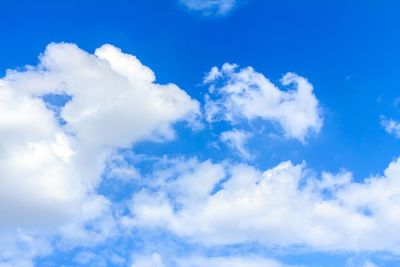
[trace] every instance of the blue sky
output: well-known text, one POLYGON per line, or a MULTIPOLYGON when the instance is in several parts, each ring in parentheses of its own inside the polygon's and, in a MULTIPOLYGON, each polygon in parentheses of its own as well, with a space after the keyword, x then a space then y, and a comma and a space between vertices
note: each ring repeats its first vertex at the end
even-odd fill
POLYGON ((2 189, 0 195, 0 266, 363 266, 395 266, 399 265, 400 177, 400 124, 398 84, 400 53, 399 15, 400 5, 397 1, 293 1, 230 0, 88 1, 8 1, 0 4, 0 74, 0 162, 2 189))

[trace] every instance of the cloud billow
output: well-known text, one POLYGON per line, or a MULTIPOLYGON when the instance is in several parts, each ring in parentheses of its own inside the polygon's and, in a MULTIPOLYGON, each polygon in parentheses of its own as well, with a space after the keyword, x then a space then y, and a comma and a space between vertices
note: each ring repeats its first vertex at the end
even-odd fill
POLYGON ((312 133, 318 133, 323 123, 320 106, 316 97, 313 92, 313 86, 304 78, 292 73, 287 73, 281 80, 281 84, 285 86, 293 85, 293 87, 286 91, 280 89, 269 81, 263 74, 257 72, 251 67, 241 69, 235 64, 225 63, 220 70, 214 66, 204 79, 204 83, 210 85, 210 94, 206 98, 206 103, 205 107, 206 119, 210 123, 222 120, 228 121, 233 125, 238 124, 242 118, 250 122, 251 120, 260 119, 264 121, 277 123, 283 131, 285 136, 289 138, 294 138, 304 143, 306 142, 306 138, 312 133))
POLYGON ((134 143, 141 140, 170 140, 175 136, 171 125, 178 121, 193 121, 198 116, 199 104, 174 84, 163 85, 155 83, 154 73, 133 56, 122 53, 117 47, 105 45, 95 51, 94 55, 83 51, 73 44, 54 43, 49 45, 41 56, 39 65, 35 67, 29 66, 23 71, 8 70, 6 76, 0 80, 0 152, 1 183, 0 192, 0 214, 6 215, 0 217, 0 260, 18 266, 40 255, 51 253, 51 242, 56 236, 60 247, 72 248, 78 245, 85 246, 93 246, 116 234, 117 227, 109 199, 96 192, 108 157, 114 149, 129 147, 134 143), (46 104, 44 96, 51 95, 69 96, 69 101, 58 107, 59 115, 46 104), (56 116, 61 116, 64 123, 60 124, 56 116))
POLYGON ((400 192, 400 159, 394 160, 385 171, 383 176, 366 178, 362 183, 354 182, 351 173, 345 171, 336 174, 324 173, 319 177, 315 177, 305 168, 305 164, 295 165, 289 161, 281 163, 275 167, 262 172, 252 166, 238 163, 215 163, 192 159, 175 162, 160 172, 156 171, 152 176, 153 180, 148 182, 148 187, 134 195, 131 205, 131 217, 125 218, 126 227, 164 229, 195 243, 199 242, 207 247, 256 243, 271 248, 278 247, 283 248, 300 247, 315 251, 389 251, 395 254, 400 254, 399 238, 400 204, 398 196, 400 192))

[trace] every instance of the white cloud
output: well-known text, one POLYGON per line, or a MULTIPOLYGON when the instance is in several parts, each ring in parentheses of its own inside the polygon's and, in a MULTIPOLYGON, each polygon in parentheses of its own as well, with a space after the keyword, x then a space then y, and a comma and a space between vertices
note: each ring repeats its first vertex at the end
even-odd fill
POLYGON ((105 45, 95 51, 95 55, 91 55, 70 44, 50 44, 41 58, 40 66, 24 73, 9 71, 4 80, 15 90, 32 96, 45 95, 50 93, 71 95, 72 99, 61 109, 61 116, 67 123, 65 130, 76 134, 81 142, 91 146, 125 147, 136 141, 147 139, 171 138, 175 135, 171 128, 171 124, 181 119, 191 119, 195 116, 199 106, 198 102, 194 101, 183 91, 173 84, 162 85, 154 83, 155 77, 152 71, 141 63, 133 56, 122 53, 119 49, 109 45, 105 45))
MULTIPOLYGON (((126 148, 141 140, 167 140, 174 137, 173 123, 184 120, 194 125, 199 114, 199 104, 174 84, 161 85, 156 83, 154 73, 133 56, 125 54, 109 44, 96 50, 94 55, 86 53, 73 44, 50 44, 40 59, 38 67, 28 66, 25 71, 8 71, 6 77, 0 80, 0 210, 0 266, 32 266, 31 258, 52 253, 54 241, 59 249, 96 245, 115 235, 118 229, 109 200, 95 192, 103 174, 122 179, 142 179, 139 172, 115 153, 118 148, 126 148), (68 95, 72 99, 59 109, 63 124, 59 123, 58 116, 41 98, 49 94, 68 95)), ((121 218, 126 227, 157 227, 206 245, 233 244, 256 241, 268 246, 282 246, 301 245, 321 250, 386 250, 399 253, 400 225, 400 210, 399 189, 400 161, 393 162, 382 177, 373 177, 362 183, 353 182, 351 173, 323 174, 321 179, 307 177, 305 166, 285 162, 263 173, 251 166, 243 164, 215 163, 193 159, 186 161, 174 160, 169 168, 162 168, 143 180, 147 188, 134 195, 131 207, 131 216, 121 218)), ((237 118, 270 120, 279 123, 287 135, 303 141, 309 131, 318 131, 322 124, 312 86, 303 78, 290 73, 281 80, 284 85, 295 83, 295 90, 284 92, 275 87, 262 75, 249 68, 236 71, 236 65, 226 65, 221 70, 214 68, 204 81, 214 84, 214 93, 221 98, 207 102, 208 120, 225 119, 235 124, 237 118), (218 87, 216 80, 223 78, 228 82, 222 87, 218 87)), ((179 266, 283 266, 277 262, 262 258, 239 257, 209 258, 198 256, 175 259, 179 266)), ((244 144, 250 133, 235 130, 223 133, 220 138, 244 157, 251 157, 244 144)), ((160 255, 155 253, 150 257, 137 257, 133 266, 165 266, 160 255)), ((103 261, 89 252, 80 254, 75 258, 75 262, 103 261)))
POLYGON ((109 156, 106 169, 104 171, 104 176, 108 178, 119 179, 123 181, 127 182, 134 179, 139 179, 141 176, 140 172, 133 165, 133 164, 128 162, 125 158, 123 154, 123 153, 114 152, 109 156))
POLYGON ((193 242, 199 242, 208 246, 238 244, 257 242, 268 247, 283 247, 300 246, 319 251, 341 250, 354 251, 370 251, 385 250, 400 254, 400 197, 400 158, 390 164, 383 177, 371 177, 360 183, 354 182, 350 173, 344 172, 334 175, 324 172, 320 178, 311 177, 303 165, 294 165, 289 162, 284 162, 273 168, 262 173, 253 167, 241 164, 217 164, 193 161, 176 163, 178 167, 173 165, 161 172, 156 172, 153 180, 147 185, 152 189, 144 190, 134 196, 131 208, 131 227, 156 227, 168 230, 193 242), (195 194, 185 191, 194 190, 200 186, 202 190, 195 194), (186 164, 191 167, 182 168, 186 164))
POLYGON ((247 159, 251 159, 252 157, 246 147, 245 144, 247 141, 251 136, 249 132, 237 130, 238 129, 235 129, 231 131, 222 132, 220 136, 221 141, 225 143, 232 149, 236 151, 242 158, 247 159))
POLYGON ((400 138, 400 123, 392 119, 387 119, 383 117, 381 117, 381 124, 389 134, 391 134, 395 135, 396 138, 400 138))
POLYGON ((379 267, 377 265, 372 262, 368 261, 366 261, 363 266, 364 267, 379 267))
POLYGON ((272 260, 255 256, 251 257, 247 256, 248 257, 231 257, 233 256, 227 257, 201 257, 193 257, 185 259, 181 259, 177 260, 177 266, 186 267, 206 267, 210 266, 217 267, 249 267, 247 266, 256 267, 281 267, 288 266, 274 260, 272 260))
POLYGON ((363 259, 355 259, 349 258, 351 259, 348 259, 345 266, 348 267, 377 267, 379 266, 369 260, 363 259))
POLYGON ((31 259, 38 255, 46 255, 52 252, 52 248, 47 240, 46 241, 43 237, 39 237, 29 233, 25 232, 18 228, 15 232, 7 231, 1 231, 0 246, 1 249, 0 254, 0 267, 29 267, 33 266, 31 259))
POLYGON ((81 250, 83 251, 78 252, 72 259, 73 262, 75 262, 81 266, 109 266, 109 264, 112 264, 112 266, 128 266, 125 264, 126 260, 117 254, 116 254, 106 250, 98 251, 96 253, 89 251, 81 250))
MULTIPOLYGON (((70 248, 78 245, 89 246, 103 242, 106 238, 115 234, 116 226, 108 199, 96 193, 96 188, 99 183, 106 164, 114 149, 128 147, 140 140, 162 140, 174 138, 173 124, 181 120, 194 121, 200 105, 174 84, 163 85, 155 83, 154 73, 133 56, 122 53, 119 49, 107 44, 96 50, 94 55, 86 53, 74 44, 49 44, 37 67, 27 66, 25 71, 9 70, 4 78, 0 80, 0 183, 0 236, 4 237, 0 242, 0 262, 12 264, 16 260, 28 262, 35 256, 50 253, 49 243, 56 235, 59 248, 70 248), (70 96, 71 100, 58 109, 65 124, 60 124, 54 111, 41 98, 49 94, 70 96), (37 249, 26 249, 32 244, 41 241, 37 249)), ((117 176, 135 176, 134 170, 121 166, 113 173, 117 176)))
MULTIPOLYGON (((256 256, 239 257, 239 256, 211 257, 200 256, 198 255, 186 257, 173 257, 170 255, 169 257, 172 264, 168 265, 169 266, 186 267, 206 267, 210 266, 217 267, 245 267, 249 266, 254 267, 289 267, 289 265, 286 265, 274 260, 263 258, 256 256)), ((167 265, 164 263, 160 255, 154 252, 152 255, 148 257, 142 256, 137 259, 131 267, 163 267, 167 265)))
POLYGON ((234 8, 237 3, 237 0, 180 0, 180 2, 184 5, 190 10, 203 12, 206 15, 224 15, 226 14, 234 8))
POLYGON ((88 266, 89 264, 99 266, 106 266, 104 259, 92 252, 87 251, 83 251, 74 256, 73 261, 81 265, 88 266))
POLYGON ((263 74, 255 72, 253 68, 249 67, 238 70, 238 65, 225 63, 220 70, 213 68, 209 74, 205 77, 204 82, 210 84, 210 96, 206 98, 206 117, 209 122, 221 120, 225 120, 235 124, 241 119, 245 119, 249 121, 256 119, 274 122, 280 125, 287 137, 295 138, 303 142, 309 133, 319 131, 322 125, 322 119, 318 101, 313 93, 313 87, 306 79, 293 73, 288 73, 280 80, 283 86, 294 85, 289 91, 282 91, 269 81, 263 74))
POLYGON ((155 253, 154 253, 150 256, 152 257, 138 257, 133 264, 132 267, 165 267, 165 266, 159 254, 155 253))

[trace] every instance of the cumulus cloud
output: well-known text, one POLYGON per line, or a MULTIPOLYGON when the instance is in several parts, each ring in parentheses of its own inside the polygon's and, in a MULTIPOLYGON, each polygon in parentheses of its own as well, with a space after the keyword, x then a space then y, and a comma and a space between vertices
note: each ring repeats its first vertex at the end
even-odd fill
POLYGON ((204 84, 210 84, 210 96, 206 96, 206 119, 210 122, 214 122, 220 120, 225 120, 235 124, 242 119, 250 121, 257 119, 268 121, 278 124, 284 132, 285 136, 305 142, 305 139, 310 133, 319 131, 322 125, 322 118, 318 101, 313 93, 313 86, 304 78, 292 73, 287 73, 281 80, 282 86, 293 86, 288 90, 281 90, 273 84, 262 74, 257 72, 250 67, 239 69, 237 65, 225 63, 220 70, 214 66, 204 79, 204 84))
MULTIPOLYGON (((156 84, 154 73, 134 56, 122 53, 119 49, 110 45, 105 45, 95 51, 94 55, 83 51, 73 44, 49 44, 40 58, 39 66, 27 66, 24 71, 8 70, 6 76, 0 80, 0 167, 1 171, 0 206, 0 236, 4 237, 0 242, 0 262, 28 261, 34 256, 50 253, 49 244, 54 236, 58 237, 58 247, 69 248, 79 245, 91 246, 98 243, 115 234, 115 221, 112 213, 110 201, 103 196, 97 194, 96 190, 109 157, 115 149, 129 147, 135 142, 142 140, 166 140, 174 137, 173 124, 179 120, 195 121, 200 105, 174 84, 156 84), (47 95, 60 96, 68 96, 69 102, 58 106, 56 110, 46 103, 44 99, 47 95), (25 248, 40 241, 37 249, 28 250, 25 248)), ((113 171, 116 176, 125 176, 134 175, 134 169, 125 168, 113 171)))
POLYGON ((392 119, 386 119, 385 117, 381 117, 381 124, 389 134, 393 134, 396 138, 400 138, 400 123, 392 119))
POLYGON ((314 177, 304 164, 294 165, 290 162, 284 162, 269 170, 262 172, 251 166, 240 164, 201 162, 194 159, 173 164, 165 170, 154 173, 154 181, 149 182, 148 188, 142 190, 134 196, 131 206, 131 217, 126 227, 153 228, 166 229, 192 242, 199 242, 207 246, 239 244, 254 242, 270 247, 283 247, 300 246, 319 251, 343 250, 352 251, 372 251, 383 250, 400 253, 399 241, 400 237, 400 200, 399 195, 400 159, 393 161, 385 171, 383 177, 370 177, 359 183, 353 181, 351 173, 343 171, 337 174, 324 173, 319 177, 314 177))
POLYGON ((147 139, 168 139, 174 136, 171 124, 182 119, 193 119, 198 109, 198 102, 194 101, 182 90, 173 84, 162 85, 155 83, 155 77, 153 72, 132 55, 123 54, 119 49, 109 45, 105 45, 95 51, 95 55, 91 55, 71 44, 50 44, 42 56, 40 66, 24 72, 9 71, 4 79, 10 87, 17 91, 33 96, 39 96, 51 93, 68 95, 73 98, 61 109, 61 116, 67 123, 64 127, 66 131, 73 133, 83 142, 91 146, 125 147, 136 141, 147 139))
POLYGON ((203 12, 203 14, 208 15, 224 15, 226 14, 234 8, 237 3, 237 0, 180 0, 180 2, 184 5, 190 10, 203 12))

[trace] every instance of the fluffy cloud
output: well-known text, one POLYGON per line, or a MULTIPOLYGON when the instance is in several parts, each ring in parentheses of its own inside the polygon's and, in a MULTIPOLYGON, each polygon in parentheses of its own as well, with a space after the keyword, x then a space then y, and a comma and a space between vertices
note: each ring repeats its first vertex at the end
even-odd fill
POLYGON ((4 79, 8 85, 16 91, 32 96, 42 96, 48 94, 63 94, 73 97, 61 110, 61 116, 67 123, 64 127, 66 131, 76 134, 80 141, 92 147, 108 146, 113 147, 125 147, 136 141, 147 139, 172 138, 174 134, 170 124, 183 119, 193 119, 198 109, 198 102, 194 101, 182 90, 173 84, 162 85, 154 83, 155 79, 154 73, 133 56, 122 53, 119 49, 109 45, 105 45, 95 51, 95 55, 91 55, 71 44, 50 44, 41 58, 41 65, 25 72, 9 71, 4 79))
POLYGON ((202 14, 209 15, 225 15, 235 7, 237 1, 235 0, 180 0, 182 4, 186 6, 189 10, 200 11, 204 13, 202 14))
POLYGON ((238 244, 256 242, 268 247, 282 247, 301 246, 320 251, 340 250, 355 251, 368 251, 385 250, 400 254, 400 197, 400 159, 392 162, 381 177, 371 177, 360 183, 353 181, 351 173, 345 172, 336 174, 324 173, 319 178, 313 177, 303 164, 294 166, 291 162, 284 162, 263 173, 251 166, 240 164, 201 162, 192 160, 173 163, 170 167, 154 173, 154 180, 148 183, 149 188, 141 190, 133 199, 131 207, 132 218, 126 220, 126 226, 150 228, 155 227, 168 230, 193 242, 200 242, 208 246, 238 244))
POLYGON ((173 124, 181 120, 194 121, 200 105, 174 84, 163 85, 155 83, 154 73, 133 56, 122 53, 119 49, 109 45, 101 46, 93 55, 79 49, 75 44, 50 44, 42 55, 38 67, 27 66, 25 71, 9 70, 4 78, 0 80, 0 164, 1 173, 0 204, 0 234, 3 238, 0 242, 0 262, 12 263, 16 260, 28 262, 32 257, 52 252, 49 244, 54 236, 58 236, 58 246, 68 248, 78 245, 94 245, 115 234, 115 221, 112 214, 110 201, 95 192, 105 165, 113 150, 119 148, 129 147, 135 142, 142 140, 166 140, 174 137, 173 124), (50 105, 43 100, 48 95, 56 97, 68 97, 69 101, 65 104, 50 105))
POLYGON ((235 124, 241 119, 251 121, 257 119, 273 122, 279 124, 287 137, 295 138, 303 142, 309 133, 319 131, 322 125, 322 119, 318 102, 314 94, 312 85, 304 78, 292 73, 288 73, 280 80, 283 86, 294 86, 289 90, 285 91, 281 90, 274 85, 262 74, 255 71, 250 67, 239 69, 237 65, 225 63, 220 70, 214 66, 204 79, 204 83, 211 84, 210 89, 210 95, 206 99, 206 117, 209 122, 221 120, 225 120, 235 124))

